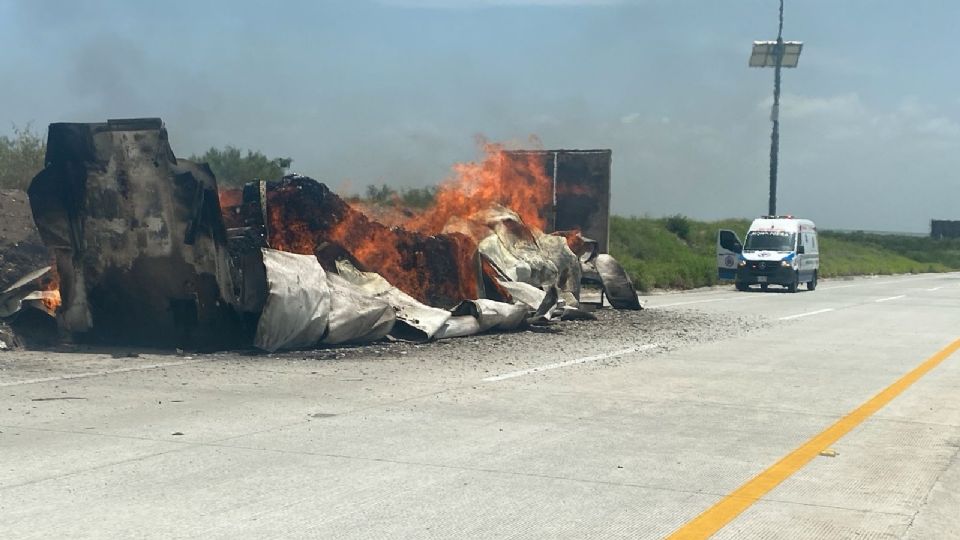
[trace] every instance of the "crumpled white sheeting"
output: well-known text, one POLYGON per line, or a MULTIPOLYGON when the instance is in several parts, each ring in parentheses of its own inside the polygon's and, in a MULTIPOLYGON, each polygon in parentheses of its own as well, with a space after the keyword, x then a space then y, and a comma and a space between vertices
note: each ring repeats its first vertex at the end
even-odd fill
POLYGON ((48 266, 29 273, 0 293, 0 318, 4 318, 12 316, 20 310, 24 301, 43 299, 45 291, 38 291, 39 283, 41 279, 51 271, 51 267, 48 266))
POLYGON ((538 287, 548 287, 557 283, 559 271, 555 264, 546 257, 538 242, 536 233, 524 223, 517 213, 501 206, 495 206, 480 212, 469 218, 485 225, 492 234, 478 240, 478 250, 501 269, 511 280, 528 283, 538 287))
POLYGON ((569 307, 579 307, 581 271, 580 258, 570 249, 564 236, 547 235, 524 224, 518 214, 504 207, 495 206, 471 216, 468 220, 460 219, 450 224, 451 229, 469 232, 474 238, 485 233, 478 241, 478 251, 489 261, 502 272, 504 277, 517 284, 529 284, 537 292, 521 286, 517 292, 517 299, 536 309, 543 298, 545 290, 557 285, 562 301, 569 307))
POLYGON ((451 310, 453 315, 436 337, 440 339, 445 338, 467 336, 491 330, 499 330, 503 331, 514 330, 524 323, 530 310, 528 306, 518 303, 512 304, 486 299, 463 301, 451 310))
POLYGON ((565 237, 543 234, 536 240, 545 258, 554 264, 559 271, 557 285, 561 293, 561 297, 567 306, 574 307, 579 307, 581 272, 580 259, 569 247, 565 237))
POLYGON ((346 343, 363 343, 375 341, 384 337, 393 329, 396 319, 392 306, 385 301, 368 294, 339 275, 328 273, 327 278, 331 291, 331 308, 327 333, 321 343, 331 345, 346 343))
POLYGON ((425 305, 393 286, 379 274, 359 271, 346 260, 337 261, 338 274, 326 273, 314 256, 262 249, 267 282, 267 297, 256 331, 255 346, 267 351, 313 347, 319 344, 361 343, 378 340, 390 334, 399 339, 424 340, 466 336, 492 330, 509 331, 529 322, 549 320, 559 301, 557 287, 551 286, 545 291, 527 283, 507 281, 501 283, 517 300, 513 304, 484 299, 466 301, 449 311, 425 305))
POLYGON ((306 348, 316 345, 326 332, 331 305, 331 295, 326 273, 313 255, 302 255, 269 249, 262 249, 263 263, 266 270, 267 296, 256 330, 254 341, 256 347, 269 352, 284 349, 306 348))
POLYGON ((546 294, 544 290, 526 283, 515 281, 498 280, 499 284, 513 297, 513 299, 527 305, 530 309, 537 309, 543 301, 546 294))
POLYGON ((347 261, 340 260, 336 263, 338 272, 344 280, 392 306, 396 315, 397 323, 394 327, 392 333, 395 337, 417 341, 424 341, 434 338, 451 317, 451 313, 445 310, 428 306, 421 303, 409 295, 399 290, 378 274, 370 272, 361 272, 347 261))

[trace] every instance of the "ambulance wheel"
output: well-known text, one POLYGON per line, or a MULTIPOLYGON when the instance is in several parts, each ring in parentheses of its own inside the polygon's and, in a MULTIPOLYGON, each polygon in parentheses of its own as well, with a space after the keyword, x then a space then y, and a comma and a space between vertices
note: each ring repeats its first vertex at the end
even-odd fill
POLYGON ((796 275, 794 280, 787 286, 788 292, 792 293, 796 293, 798 288, 799 282, 799 275, 796 275))
POLYGON ((807 282, 807 290, 812 291, 816 289, 818 276, 816 270, 813 275, 813 277, 811 281, 807 282))

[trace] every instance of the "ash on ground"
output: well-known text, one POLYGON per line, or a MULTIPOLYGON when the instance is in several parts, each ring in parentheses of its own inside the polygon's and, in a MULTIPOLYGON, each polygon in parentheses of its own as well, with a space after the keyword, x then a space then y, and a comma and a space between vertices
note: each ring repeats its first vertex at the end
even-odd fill
POLYGON ((760 317, 721 315, 688 310, 668 311, 653 309, 638 311, 621 311, 603 309, 595 312, 597 321, 566 321, 543 327, 533 327, 515 332, 488 334, 419 344, 402 342, 384 342, 361 346, 285 352, 262 356, 281 359, 322 360, 353 360, 372 361, 401 358, 448 361, 467 361, 481 365, 486 361, 496 359, 492 364, 506 363, 521 369, 549 361, 558 362, 635 347, 655 344, 660 351, 670 350, 689 345, 740 337, 767 324, 760 317))

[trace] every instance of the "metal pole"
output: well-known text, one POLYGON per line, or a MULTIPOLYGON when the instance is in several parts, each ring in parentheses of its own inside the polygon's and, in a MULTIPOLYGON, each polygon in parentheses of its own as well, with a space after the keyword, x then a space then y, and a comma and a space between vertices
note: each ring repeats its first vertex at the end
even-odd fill
POLYGON ((553 163, 552 180, 553 184, 552 189, 553 194, 552 201, 551 219, 550 228, 551 232, 556 230, 557 204, 557 184, 558 162, 558 151, 553 151, 553 163))
POLYGON ((779 15, 779 26, 775 53, 776 57, 774 91, 774 97, 771 115, 772 127, 770 157, 769 184, 769 202, 768 215, 777 216, 776 206, 777 190, 779 134, 779 106, 781 82, 781 69, 784 47, 782 38, 783 20, 783 0, 780 0, 779 15))

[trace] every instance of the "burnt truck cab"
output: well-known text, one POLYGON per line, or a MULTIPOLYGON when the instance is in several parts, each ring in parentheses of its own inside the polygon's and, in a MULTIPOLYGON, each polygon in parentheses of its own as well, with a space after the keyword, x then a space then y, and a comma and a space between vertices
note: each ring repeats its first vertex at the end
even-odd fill
POLYGON ((745 242, 741 243, 735 232, 730 230, 719 230, 717 240, 718 276, 720 280, 734 281, 738 290, 746 291, 754 284, 765 290, 772 284, 781 286, 794 293, 801 283, 805 283, 808 290, 814 290, 817 284, 819 269, 819 247, 815 223, 811 221, 790 216, 766 216, 754 220, 748 230, 745 242))

